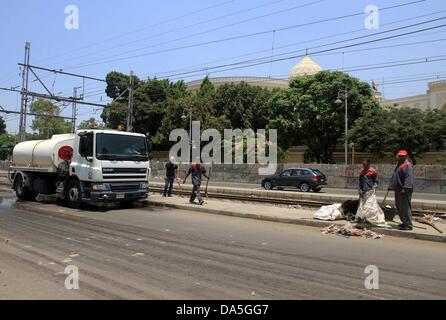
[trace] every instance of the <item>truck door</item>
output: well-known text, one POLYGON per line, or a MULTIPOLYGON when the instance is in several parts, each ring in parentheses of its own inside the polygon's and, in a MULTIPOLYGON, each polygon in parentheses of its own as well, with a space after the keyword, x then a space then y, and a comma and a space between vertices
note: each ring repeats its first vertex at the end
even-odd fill
POLYGON ((82 180, 92 180, 92 168, 94 160, 94 136, 93 132, 83 132, 78 134, 79 136, 79 143, 77 147, 77 164, 75 168, 75 172, 78 177, 82 180))

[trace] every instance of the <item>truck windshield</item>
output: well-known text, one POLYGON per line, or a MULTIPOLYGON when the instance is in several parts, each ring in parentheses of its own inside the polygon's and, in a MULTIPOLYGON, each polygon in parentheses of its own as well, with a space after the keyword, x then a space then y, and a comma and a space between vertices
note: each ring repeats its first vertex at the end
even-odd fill
POLYGON ((146 139, 143 137, 126 135, 114 134, 98 133, 96 136, 96 157, 100 160, 145 161, 149 160, 146 139))

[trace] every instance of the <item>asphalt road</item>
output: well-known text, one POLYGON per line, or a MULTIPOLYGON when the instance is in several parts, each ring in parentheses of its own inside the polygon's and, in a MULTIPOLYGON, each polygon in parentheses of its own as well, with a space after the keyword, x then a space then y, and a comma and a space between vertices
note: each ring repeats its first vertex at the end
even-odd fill
POLYGON ((387 237, 380 240, 349 239, 332 235, 322 235, 318 229, 291 225, 170 209, 138 207, 122 209, 77 211, 51 204, 31 203, 16 203, 11 194, 2 193, 0 208, 0 299, 71 299, 320 299, 397 299, 401 298, 446 299, 446 257, 445 244, 387 237), (66 290, 64 286, 65 277, 63 273, 66 265, 74 265, 79 268, 80 290, 66 290), (379 290, 367 290, 364 286, 366 265, 376 265, 379 269, 379 290))

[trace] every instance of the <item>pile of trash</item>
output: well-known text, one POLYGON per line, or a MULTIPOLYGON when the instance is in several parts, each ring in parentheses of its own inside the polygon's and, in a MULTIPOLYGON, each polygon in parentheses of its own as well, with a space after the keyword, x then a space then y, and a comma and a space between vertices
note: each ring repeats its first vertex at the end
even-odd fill
POLYGON ((337 224, 333 224, 320 230, 325 234, 334 234, 342 236, 349 238, 349 237, 354 236, 360 237, 364 239, 380 239, 384 237, 384 235, 377 232, 365 229, 361 229, 353 227, 349 221, 348 223, 343 226, 337 224))
POLYGON ((323 220, 327 220, 332 221, 340 219, 343 219, 347 216, 345 216, 342 208, 342 204, 338 203, 335 203, 335 204, 323 206, 315 213, 313 217, 314 219, 323 220))

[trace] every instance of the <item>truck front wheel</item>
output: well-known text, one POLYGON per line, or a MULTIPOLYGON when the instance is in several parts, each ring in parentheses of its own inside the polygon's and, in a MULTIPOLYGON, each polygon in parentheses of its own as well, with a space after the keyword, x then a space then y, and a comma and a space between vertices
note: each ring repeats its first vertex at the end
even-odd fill
POLYGON ((35 192, 29 191, 28 187, 24 186, 23 176, 20 173, 15 179, 14 183, 14 187, 16 194, 17 198, 21 200, 31 200, 29 201, 35 200, 35 199, 37 195, 35 192))
POLYGON ((77 209, 81 208, 82 204, 82 198, 80 185, 78 181, 77 180, 73 180, 69 183, 68 187, 66 197, 68 205, 71 208, 77 209))

